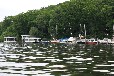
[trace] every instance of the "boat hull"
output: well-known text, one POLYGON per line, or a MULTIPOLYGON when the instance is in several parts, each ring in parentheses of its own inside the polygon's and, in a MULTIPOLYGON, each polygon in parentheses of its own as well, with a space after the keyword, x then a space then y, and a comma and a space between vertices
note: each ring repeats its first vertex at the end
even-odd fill
POLYGON ((77 42, 77 44, 85 44, 85 42, 77 42))
POLYGON ((95 45, 99 43, 97 42, 86 42, 86 44, 93 45, 95 45))

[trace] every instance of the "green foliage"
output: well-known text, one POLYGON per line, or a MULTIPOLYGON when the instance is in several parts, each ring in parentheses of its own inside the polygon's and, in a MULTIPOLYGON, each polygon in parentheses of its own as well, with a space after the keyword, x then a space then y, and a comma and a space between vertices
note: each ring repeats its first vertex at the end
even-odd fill
POLYGON ((38 29, 35 27, 31 27, 30 31, 29 32, 30 35, 33 36, 37 36, 38 34, 38 29))
POLYGON ((112 31, 112 26, 114 23, 114 1, 112 0, 72 0, 53 6, 51 4, 51 6, 44 8, 39 9, 41 10, 30 10, 25 13, 21 13, 15 16, 11 16, 5 17, 4 21, 2 22, 0 22, 0 29, 1 41, 4 35, 5 36, 15 36, 20 37, 20 35, 24 34, 28 34, 30 33, 31 35, 40 37, 45 38, 50 38, 53 36, 58 38, 65 37, 75 36, 76 37, 81 32, 80 29, 80 24, 82 24, 82 27, 85 23, 87 32, 87 37, 93 37, 102 38, 107 37, 111 38, 113 32, 112 31), (108 31, 105 30, 108 28, 108 31), (32 30, 36 29, 35 30, 35 31, 32 30), (106 35, 107 33, 108 35, 108 36, 106 35), (36 30, 37 27, 37 32, 36 30), (57 25, 57 28, 56 27, 57 25), (56 31, 57 30, 57 33, 56 31))

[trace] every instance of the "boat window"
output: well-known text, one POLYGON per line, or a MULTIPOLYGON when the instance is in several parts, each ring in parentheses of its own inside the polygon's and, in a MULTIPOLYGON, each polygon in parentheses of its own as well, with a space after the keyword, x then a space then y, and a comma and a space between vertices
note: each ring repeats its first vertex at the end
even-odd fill
POLYGON ((15 41, 15 38, 8 38, 7 41, 15 41))
POLYGON ((29 41, 34 41, 34 39, 29 39, 29 41))
POLYGON ((95 40, 90 40, 93 42, 95 40))
POLYGON ((34 39, 35 42, 37 42, 37 39, 34 39))
POLYGON ((25 39, 25 41, 28 41, 28 39, 25 39))

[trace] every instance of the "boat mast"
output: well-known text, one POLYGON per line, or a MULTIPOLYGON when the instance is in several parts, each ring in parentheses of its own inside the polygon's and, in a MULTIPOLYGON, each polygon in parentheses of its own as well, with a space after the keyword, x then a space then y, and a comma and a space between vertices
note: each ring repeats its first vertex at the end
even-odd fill
POLYGON ((85 45, 86 43, 86 30, 85 25, 84 23, 84 27, 85 35, 85 45))
POLYGON ((81 40, 82 32, 82 27, 80 23, 80 27, 81 33, 80 31, 79 37, 81 40))
POLYGON ((86 32, 85 23, 84 25, 85 35, 85 40, 86 38, 86 32))
POLYGON ((113 26, 113 32, 112 37, 112 41, 114 41, 114 24, 113 26))

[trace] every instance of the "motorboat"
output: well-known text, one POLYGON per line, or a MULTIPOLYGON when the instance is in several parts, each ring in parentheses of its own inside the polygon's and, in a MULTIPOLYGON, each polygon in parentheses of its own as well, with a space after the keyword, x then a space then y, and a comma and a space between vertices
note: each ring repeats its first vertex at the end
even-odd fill
POLYGON ((93 38, 89 39, 86 39, 86 44, 94 45, 99 43, 99 41, 97 39, 93 38))
POLYGON ((85 44, 86 43, 86 39, 79 39, 75 42, 78 44, 85 44))
POLYGON ((98 40, 100 44, 111 44, 112 42, 112 40, 107 38, 102 39, 104 40, 99 40, 101 39, 98 40))

